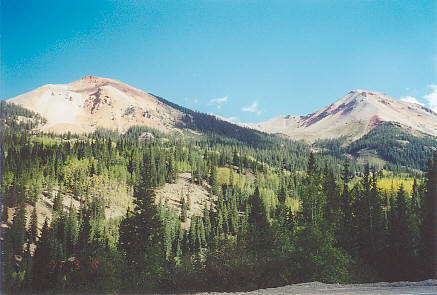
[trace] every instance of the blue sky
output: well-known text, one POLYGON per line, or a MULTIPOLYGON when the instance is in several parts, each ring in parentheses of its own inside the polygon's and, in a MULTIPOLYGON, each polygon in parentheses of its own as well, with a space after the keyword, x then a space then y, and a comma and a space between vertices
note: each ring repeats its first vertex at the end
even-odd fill
POLYGON ((312 112, 331 103, 353 89, 367 89, 383 92, 392 97, 418 101, 437 110, 437 1, 365 1, 349 0, 259 1, 255 0, 187 1, 59 1, 3 0, 1 19, 1 99, 10 98, 48 83, 67 83, 91 75, 113 78, 190 108, 245 122, 263 121, 282 114, 300 115, 312 112))

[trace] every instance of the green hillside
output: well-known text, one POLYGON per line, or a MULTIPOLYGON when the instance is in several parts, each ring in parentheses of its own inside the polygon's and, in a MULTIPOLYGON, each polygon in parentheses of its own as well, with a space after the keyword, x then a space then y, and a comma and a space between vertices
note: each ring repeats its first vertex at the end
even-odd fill
POLYGON ((321 140, 317 141, 314 145, 316 148, 320 149, 323 154, 339 157, 348 153, 355 158, 363 157, 365 162, 371 162, 373 160, 381 166, 393 170, 403 170, 416 169, 424 171, 427 166, 427 161, 432 157, 437 145, 437 138, 416 132, 414 133, 397 124, 391 122, 387 122, 373 129, 368 133, 359 139, 352 142, 346 137, 342 137, 337 139, 321 140))

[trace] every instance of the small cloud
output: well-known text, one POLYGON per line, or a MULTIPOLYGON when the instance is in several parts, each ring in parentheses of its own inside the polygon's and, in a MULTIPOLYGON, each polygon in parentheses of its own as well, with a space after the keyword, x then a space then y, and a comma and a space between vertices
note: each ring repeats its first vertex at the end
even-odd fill
POLYGON ((227 121, 235 122, 239 122, 239 118, 234 116, 232 116, 225 119, 229 120, 227 121))
POLYGON ((228 97, 226 96, 222 98, 217 98, 211 99, 211 101, 209 102, 214 103, 219 103, 217 104, 223 103, 228 101, 228 97))
POLYGON ((410 96, 406 96, 401 98, 400 99, 400 100, 406 102, 420 104, 418 105, 424 106, 424 104, 418 101, 415 97, 410 96))
POLYGON ((215 104, 220 111, 221 107, 222 104, 227 102, 228 100, 228 96, 224 96, 226 97, 218 98, 214 98, 210 100, 210 104, 215 104))
POLYGON ((261 115, 262 113, 263 112, 258 109, 258 104, 257 102, 253 102, 250 106, 244 107, 243 106, 242 111, 247 112, 252 112, 258 114, 256 115, 261 115))
POLYGON ((199 102, 198 99, 195 99, 192 101, 196 104, 199 102))
POLYGON ((422 97, 428 101, 428 104, 429 108, 436 112, 437 112, 437 85, 429 85, 428 87, 432 89, 432 92, 422 97))

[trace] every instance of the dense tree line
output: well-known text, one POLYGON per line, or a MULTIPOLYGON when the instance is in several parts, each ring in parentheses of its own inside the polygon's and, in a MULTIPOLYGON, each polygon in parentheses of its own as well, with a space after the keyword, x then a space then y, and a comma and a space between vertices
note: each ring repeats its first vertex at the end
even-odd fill
POLYGON ((418 133, 414 134, 404 129, 400 125, 391 122, 387 122, 373 129, 358 140, 348 143, 347 138, 343 137, 332 139, 319 140, 314 143, 315 147, 321 150, 324 155, 331 155, 335 157, 340 157, 346 153, 357 156, 360 151, 367 150, 374 150, 380 158, 387 162, 385 165, 387 169, 395 171, 406 171, 413 170, 410 168, 425 170, 429 158, 432 157, 433 149, 437 144, 436 138, 425 134, 418 133))
POLYGON ((388 122, 374 129, 357 141, 353 142, 349 148, 349 152, 353 153, 360 149, 366 148, 371 149, 375 149, 381 157, 394 165, 398 167, 411 167, 419 169, 426 169, 428 159, 432 157, 433 147, 437 144, 437 140, 434 137, 423 134, 419 135, 414 135, 411 133, 402 129, 401 127, 394 123, 388 122))

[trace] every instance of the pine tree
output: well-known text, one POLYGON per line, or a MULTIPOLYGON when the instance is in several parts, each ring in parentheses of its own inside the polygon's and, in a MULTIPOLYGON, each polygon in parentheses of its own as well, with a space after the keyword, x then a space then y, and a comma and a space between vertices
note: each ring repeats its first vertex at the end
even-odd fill
POLYGON ((255 253, 259 257, 270 249, 271 238, 270 225, 267 219, 266 209, 265 208, 264 203, 261 197, 259 187, 257 186, 253 195, 249 198, 250 212, 248 217, 249 233, 249 246, 255 253))
POLYGON ((218 195, 219 193, 219 187, 217 175, 217 170, 215 166, 214 165, 211 169, 211 171, 209 179, 209 183, 211 187, 211 193, 214 195, 218 195))
POLYGON ((73 252, 75 248, 78 238, 78 229, 77 216, 77 212, 71 201, 67 219, 66 238, 66 255, 71 255, 73 252))
POLYGON ((411 198, 411 207, 412 215, 413 213, 416 218, 415 219, 417 223, 421 223, 420 200, 419 190, 419 186, 417 182, 417 180, 415 177, 413 184, 411 198))
POLYGON ((139 166, 139 162, 137 148, 136 150, 135 148, 131 150, 131 154, 130 155, 128 165, 128 171, 131 175, 132 174, 137 170, 139 166))
POLYGON ((180 218, 181 222, 185 222, 187 219, 187 205, 183 196, 181 199, 181 214, 180 218))
POLYGON ((47 219, 46 219, 43 226, 39 240, 36 247, 35 252, 33 259, 32 272, 32 285, 35 290, 40 291, 50 289, 53 285, 53 278, 50 272, 49 268, 49 264, 51 260, 51 245, 49 229, 47 219))
POLYGON ((286 199, 287 195, 287 191, 285 185, 281 185, 281 186, 278 196, 278 200, 280 203, 284 203, 286 199))
POLYGON ((191 209, 191 200, 190 191, 188 191, 186 195, 186 206, 188 211, 192 210, 191 209))
POLYGON ((204 204, 203 213, 203 221, 205 229, 206 240, 207 242, 211 240, 212 228, 210 217, 210 214, 206 203, 204 204))
POLYGON ((397 280, 408 280, 412 276, 411 268, 413 265, 413 247, 412 243, 413 239, 413 236, 411 232, 411 226, 409 222, 407 196, 405 191, 403 185, 401 185, 398 192, 396 200, 397 201, 396 208, 397 213, 395 226, 398 228, 394 229, 395 232, 395 239, 392 243, 396 254, 399 254, 396 258, 398 269, 393 272, 397 274, 397 280))
POLYGON ((324 169, 324 182, 323 189, 327 199, 326 204, 326 208, 325 213, 327 221, 331 224, 332 227, 336 227, 340 220, 340 209, 339 190, 337 186, 335 177, 332 171, 328 169, 327 164, 324 169))
POLYGON ((312 223, 313 225, 317 225, 323 217, 323 209, 325 208, 326 198, 322 193, 322 189, 320 173, 316 163, 315 158, 313 153, 311 153, 309 158, 308 165, 307 174, 304 180, 300 195, 302 203, 301 210, 300 214, 302 219, 303 223, 312 223))
POLYGON ((410 227, 411 236, 412 258, 413 259, 411 269, 415 272, 411 274, 415 281, 421 279, 420 273, 419 269, 421 264, 420 265, 419 252, 421 243, 420 236, 420 227, 421 221, 419 188, 416 179, 414 179, 410 204, 408 212, 408 223, 410 227))
POLYGON ((197 233, 197 226, 196 228, 197 220, 197 216, 193 216, 193 217, 191 220, 189 232, 189 239, 190 249, 192 253, 196 252, 200 250, 200 244, 198 240, 197 233))
POLYGON ((234 149, 233 156, 233 160, 232 162, 233 166, 239 167, 240 165, 240 158, 236 149, 234 149))
POLYGON ((272 227, 273 236, 273 246, 274 250, 279 257, 288 257, 291 253, 293 245, 293 226, 290 226, 290 219, 289 210, 284 203, 280 203, 277 207, 276 219, 275 220, 272 227))
POLYGON ((136 250, 136 246, 135 233, 130 229, 133 224, 133 215, 129 208, 128 208, 125 216, 120 223, 119 230, 119 234, 118 247, 123 253, 126 257, 127 263, 134 262, 130 259, 134 259, 133 254, 136 250))
POLYGON ((423 222, 421 228, 421 237, 423 244, 421 252, 422 267, 424 271, 424 278, 437 278, 437 230, 436 232, 437 224, 437 152, 434 153, 434 161, 429 161, 428 164, 426 188, 425 196, 424 196, 422 209, 423 211, 423 222))
POLYGON ((202 175, 200 167, 198 166, 195 173, 196 177, 196 182, 198 185, 202 185, 202 175))
POLYGON ((358 252, 364 261, 368 262, 373 261, 371 256, 373 251, 372 222, 372 212, 370 200, 371 198, 371 180, 370 169, 368 164, 366 164, 365 167, 364 175, 361 180, 360 185, 357 196, 355 202, 356 229, 357 233, 358 252))
POLYGON ((173 183, 176 181, 177 175, 177 168, 175 164, 174 153, 172 152, 168 155, 167 168, 167 176, 166 181, 169 183, 173 183))
POLYGON ((155 204, 154 182, 153 172, 154 174, 154 157, 151 149, 145 159, 145 165, 141 170, 141 179, 134 187, 134 201, 135 207, 131 217, 128 217, 127 220, 120 229, 120 238, 123 238, 124 243, 119 244, 125 256, 127 263, 132 264, 133 270, 136 274, 131 278, 137 284, 135 290, 139 291, 152 290, 158 286, 162 278, 163 264, 165 260, 164 243, 164 231, 158 210, 155 204), (131 241, 126 244, 126 237, 131 235, 131 241))
POLYGON ((19 208, 15 212, 11 227, 7 234, 7 238, 11 243, 13 253, 17 255, 22 255, 23 251, 23 246, 25 242, 26 236, 25 226, 26 224, 25 210, 24 203, 22 203, 19 208))
POLYGON ((53 206, 53 210, 58 213, 61 213, 63 210, 63 192, 59 191, 55 197, 53 206))
POLYGON ((90 240, 92 228, 91 225, 91 220, 89 208, 85 207, 81 209, 81 216, 82 216, 79 229, 77 245, 76 244, 77 251, 83 255, 81 256, 88 257, 90 254, 90 240))
POLYGON ((30 220, 29 235, 29 242, 31 243, 35 243, 36 241, 37 234, 38 218, 36 208, 36 206, 34 206, 30 220))

